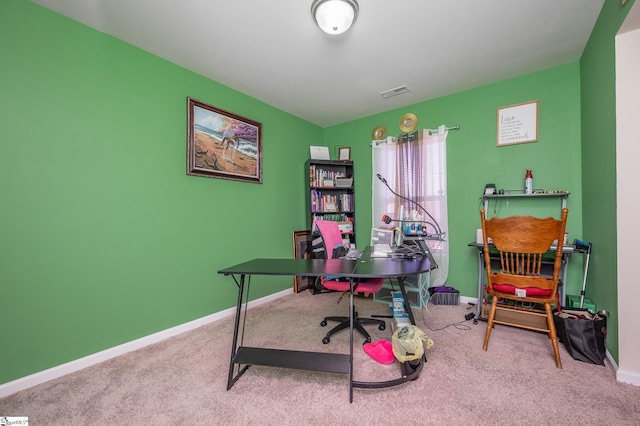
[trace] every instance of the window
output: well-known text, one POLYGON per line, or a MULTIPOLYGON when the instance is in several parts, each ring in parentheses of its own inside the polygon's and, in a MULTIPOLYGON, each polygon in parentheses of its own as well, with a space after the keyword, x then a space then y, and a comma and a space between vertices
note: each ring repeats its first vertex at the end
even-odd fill
POLYGON ((381 225, 382 216, 387 215, 396 221, 402 219, 398 216, 402 205, 406 216, 410 216, 413 211, 420 216, 428 234, 443 239, 431 241, 428 244, 438 264, 438 269, 432 273, 432 285, 442 285, 446 280, 448 268, 448 245, 446 232, 448 228, 447 207, 446 137, 446 131, 430 135, 430 130, 423 130, 418 132, 398 138, 388 138, 384 141, 375 141, 372 150, 373 174, 381 176, 373 181, 372 208, 373 215, 372 222, 374 227, 381 225), (381 179, 386 180, 386 186, 381 179))

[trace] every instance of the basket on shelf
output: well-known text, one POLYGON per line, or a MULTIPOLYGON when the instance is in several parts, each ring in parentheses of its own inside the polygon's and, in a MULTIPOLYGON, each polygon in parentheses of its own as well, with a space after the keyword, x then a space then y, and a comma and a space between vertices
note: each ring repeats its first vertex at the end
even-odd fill
POLYGON ((353 182, 353 178, 336 178, 335 181, 335 187, 342 188, 349 188, 352 186, 353 182))

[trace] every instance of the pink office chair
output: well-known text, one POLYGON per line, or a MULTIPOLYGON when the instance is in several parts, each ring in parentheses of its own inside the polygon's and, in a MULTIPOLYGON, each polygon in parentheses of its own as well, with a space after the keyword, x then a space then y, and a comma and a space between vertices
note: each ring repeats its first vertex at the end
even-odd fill
MULTIPOLYGON (((343 245, 342 236, 337 223, 333 221, 317 221, 316 224, 319 230, 323 240, 327 258, 332 258, 334 248, 338 247, 343 245)), ((361 333, 366 339, 364 343, 370 343, 371 339, 370 334, 364 328, 363 324, 377 324, 379 330, 385 330, 386 324, 384 320, 369 318, 359 318, 354 306, 353 318, 354 316, 354 329, 361 333)), ((330 316, 323 319, 321 326, 326 326, 328 321, 333 321, 338 322, 338 325, 331 329, 321 341, 325 344, 330 343, 330 336, 344 329, 348 329, 350 322, 349 316, 330 316)), ((356 284, 355 291, 367 293, 375 293, 381 290, 384 282, 384 278, 371 278, 369 279, 360 279, 356 284)), ((329 277, 321 277, 321 285, 327 289, 337 291, 346 292, 350 292, 350 283, 348 279, 340 278, 329 279, 329 277)))

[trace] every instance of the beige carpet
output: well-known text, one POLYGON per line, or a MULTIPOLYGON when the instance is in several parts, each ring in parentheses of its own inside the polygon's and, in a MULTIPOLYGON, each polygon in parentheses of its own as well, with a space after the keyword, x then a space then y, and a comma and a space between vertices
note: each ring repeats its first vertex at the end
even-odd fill
MULTIPOLYGON (((487 352, 481 350, 486 322, 476 325, 463 319, 468 306, 429 306, 427 310, 415 310, 417 324, 435 342, 419 379, 394 388, 379 390, 354 389, 354 403, 348 402, 348 377, 340 375, 252 366, 229 392, 226 388, 233 323, 229 318, 10 396, 0 400, 0 416, 28 416, 30 425, 167 425, 171 424, 208 425, 370 424, 375 425, 495 425, 583 424, 614 425, 640 425, 640 387, 617 382, 609 366, 600 366, 574 361, 561 346, 563 370, 555 369, 551 347, 546 335, 497 325, 487 352)), ((348 331, 336 335, 328 346, 321 343, 325 330, 318 325, 324 315, 346 313, 348 308, 347 298, 337 305, 337 293, 314 295, 303 291, 250 310, 245 345, 266 345, 295 349, 346 352, 348 348, 348 331)), ((354 374, 356 380, 379 380, 399 376, 398 364, 381 365, 364 354, 357 334, 354 374)), ((386 306, 368 299, 356 299, 361 316, 387 313, 386 306)), ((382 331, 370 326, 374 339, 390 339, 390 330, 382 331)))

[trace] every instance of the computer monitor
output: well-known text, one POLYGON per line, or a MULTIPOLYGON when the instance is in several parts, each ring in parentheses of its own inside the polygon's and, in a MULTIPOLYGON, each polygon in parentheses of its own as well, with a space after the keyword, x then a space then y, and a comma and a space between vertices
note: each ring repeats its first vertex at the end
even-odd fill
POLYGON ((396 248, 398 248, 402 247, 404 240, 404 234, 402 229, 395 228, 395 233, 394 244, 396 248))
POLYGON ((374 246, 376 244, 386 244, 393 247, 394 239, 394 229, 389 229, 371 228, 371 246, 374 246))

